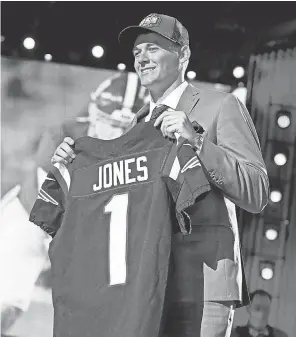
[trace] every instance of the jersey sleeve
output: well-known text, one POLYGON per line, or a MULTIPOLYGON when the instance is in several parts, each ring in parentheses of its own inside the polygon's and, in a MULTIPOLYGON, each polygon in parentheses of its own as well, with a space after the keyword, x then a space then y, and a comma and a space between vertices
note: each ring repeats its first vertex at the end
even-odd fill
POLYGON ((57 165, 47 176, 44 182, 39 191, 37 198, 31 211, 29 220, 41 228, 51 236, 54 237, 56 233, 60 227, 63 219, 63 215, 65 210, 65 205, 68 193, 69 185, 64 177, 66 172, 69 177, 70 177, 68 172, 65 166, 56 164, 57 165))
POLYGON ((201 164, 197 156, 189 142, 180 136, 176 145, 173 146, 168 156, 164 172, 167 179, 167 185, 175 204, 176 215, 182 234, 191 234, 191 221, 189 216, 186 212, 187 208, 196 202, 211 190, 210 184, 205 175, 201 164))

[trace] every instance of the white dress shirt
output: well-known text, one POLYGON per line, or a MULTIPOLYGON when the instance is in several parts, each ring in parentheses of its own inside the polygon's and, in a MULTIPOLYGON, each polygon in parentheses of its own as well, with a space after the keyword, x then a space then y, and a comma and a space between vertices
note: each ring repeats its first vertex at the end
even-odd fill
POLYGON ((172 109, 176 109, 178 104, 181 97, 188 85, 188 81, 184 81, 176 88, 170 93, 165 97, 156 102, 158 103, 153 102, 152 98, 150 96, 150 110, 149 114, 145 117, 145 122, 149 121, 151 117, 153 109, 158 105, 162 104, 166 105, 172 109))
MULTIPOLYGON (((145 122, 148 122, 151 118, 152 112, 155 107, 162 104, 166 105, 172 109, 174 110, 176 109, 178 104, 181 97, 188 85, 188 81, 184 81, 176 88, 170 93, 167 96, 163 97, 156 102, 158 103, 155 103, 152 99, 152 97, 150 97, 150 109, 149 113, 145 118, 145 122)), ((200 135, 194 148, 195 152, 199 155, 200 152, 203 144, 203 137, 200 135)))

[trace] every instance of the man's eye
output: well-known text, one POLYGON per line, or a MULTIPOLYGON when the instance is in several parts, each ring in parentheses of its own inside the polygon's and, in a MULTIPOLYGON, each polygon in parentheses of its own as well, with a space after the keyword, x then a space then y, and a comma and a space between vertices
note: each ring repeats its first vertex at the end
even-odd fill
POLYGON ((149 51, 155 51, 159 48, 156 47, 149 47, 149 51))

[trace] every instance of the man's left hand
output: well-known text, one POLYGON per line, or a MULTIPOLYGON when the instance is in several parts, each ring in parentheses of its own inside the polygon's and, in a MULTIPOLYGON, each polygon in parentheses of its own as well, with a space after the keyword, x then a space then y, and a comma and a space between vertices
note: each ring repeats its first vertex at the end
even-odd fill
POLYGON ((167 138, 175 139, 175 133, 177 133, 181 136, 189 141, 193 145, 195 141, 196 133, 192 125, 185 112, 181 111, 176 111, 172 109, 168 109, 161 114, 156 120, 154 124, 155 127, 161 125, 161 131, 164 137, 169 137, 167 138))

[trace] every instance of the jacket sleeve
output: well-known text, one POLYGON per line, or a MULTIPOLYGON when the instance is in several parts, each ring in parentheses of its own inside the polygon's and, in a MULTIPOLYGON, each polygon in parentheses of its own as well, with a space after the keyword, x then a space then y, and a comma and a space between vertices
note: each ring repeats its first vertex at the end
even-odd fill
POLYGON ((260 213, 268 203, 269 193, 269 183, 266 168, 262 156, 258 137, 254 125, 246 108, 234 95, 228 94, 221 104, 216 123, 217 145, 212 142, 205 136, 201 150, 198 156, 202 164, 207 177, 211 183, 223 191, 225 195, 238 206, 247 211, 254 213, 260 213))

